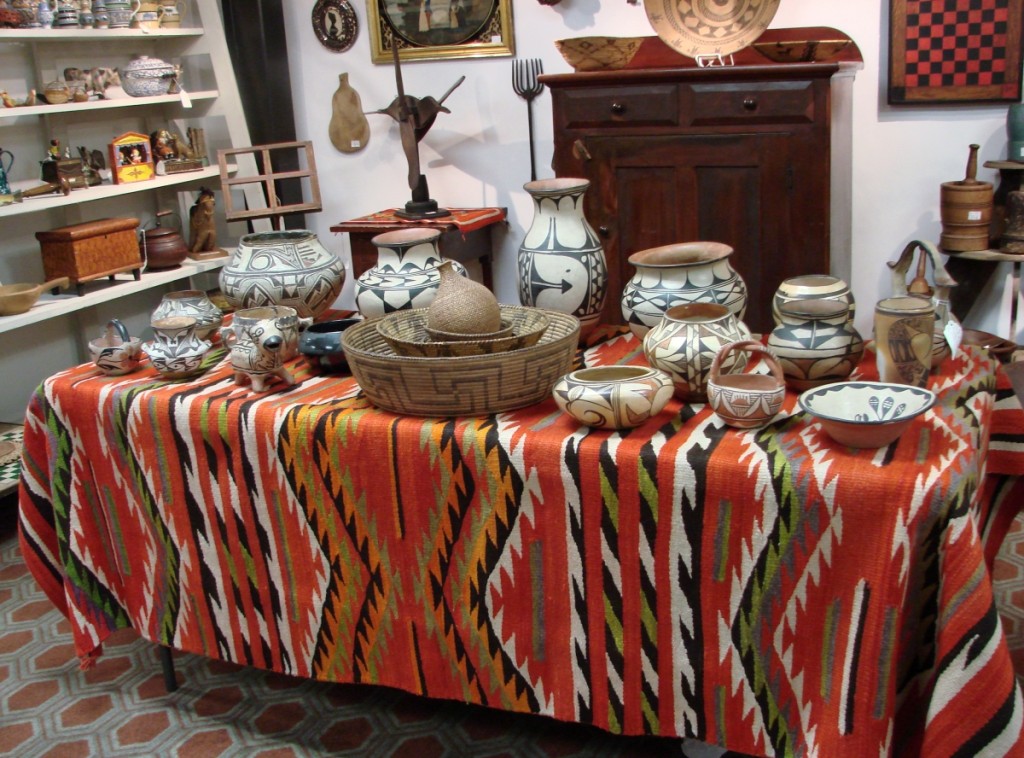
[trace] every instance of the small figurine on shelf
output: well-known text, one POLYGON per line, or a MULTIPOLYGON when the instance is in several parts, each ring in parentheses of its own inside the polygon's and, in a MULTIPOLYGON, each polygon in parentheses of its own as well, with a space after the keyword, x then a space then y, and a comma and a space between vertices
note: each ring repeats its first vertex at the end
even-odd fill
POLYGON ((59 160, 61 152, 60 147, 60 141, 55 138, 50 140, 48 151, 48 160, 59 160))
POLYGON ((216 203, 213 191, 207 188, 203 187, 190 211, 190 240, 189 249, 192 254, 217 251, 217 241, 214 211, 216 203))

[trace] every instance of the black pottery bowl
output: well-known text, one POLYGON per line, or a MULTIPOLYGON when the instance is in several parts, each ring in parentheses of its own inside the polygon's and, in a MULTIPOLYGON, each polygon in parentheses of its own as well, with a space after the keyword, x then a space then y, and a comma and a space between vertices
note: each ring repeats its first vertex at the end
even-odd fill
POLYGON ((299 350, 312 368, 327 372, 348 372, 349 368, 341 342, 341 335, 348 328, 363 321, 363 318, 345 318, 312 324, 302 333, 299 340, 299 350))

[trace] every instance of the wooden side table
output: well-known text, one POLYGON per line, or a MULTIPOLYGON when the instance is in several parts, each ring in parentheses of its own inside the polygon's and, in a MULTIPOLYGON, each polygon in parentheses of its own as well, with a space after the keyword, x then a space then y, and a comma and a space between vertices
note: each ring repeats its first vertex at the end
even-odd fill
POLYGON ((350 236, 353 269, 352 276, 357 277, 377 263, 377 249, 372 243, 373 237, 384 232, 413 227, 427 227, 440 229, 442 233, 438 243, 441 255, 464 264, 471 261, 479 261, 482 272, 483 284, 493 291, 493 254, 492 231, 497 224, 506 220, 507 208, 493 208, 451 209, 452 216, 438 218, 414 220, 403 219, 393 214, 396 209, 389 209, 332 225, 329 230, 336 233, 347 232, 350 236))

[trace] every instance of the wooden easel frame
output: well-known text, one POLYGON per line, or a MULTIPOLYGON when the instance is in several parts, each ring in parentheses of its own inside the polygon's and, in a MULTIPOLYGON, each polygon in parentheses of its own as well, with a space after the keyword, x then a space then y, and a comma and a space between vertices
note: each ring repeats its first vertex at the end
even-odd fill
POLYGON ((278 228, 283 228, 283 215, 291 213, 322 212, 322 205, 312 141, 296 141, 246 147, 220 149, 217 154, 226 221, 243 221, 252 219, 275 218, 278 228), (309 178, 312 197, 311 201, 289 204, 280 203, 274 187, 276 180, 309 178), (262 183, 267 204, 265 208, 234 208, 232 188, 262 183), (306 169, 275 172, 271 160, 271 152, 288 149, 305 150, 306 169), (251 176, 229 176, 228 158, 242 154, 257 156, 261 159, 264 173, 251 176))

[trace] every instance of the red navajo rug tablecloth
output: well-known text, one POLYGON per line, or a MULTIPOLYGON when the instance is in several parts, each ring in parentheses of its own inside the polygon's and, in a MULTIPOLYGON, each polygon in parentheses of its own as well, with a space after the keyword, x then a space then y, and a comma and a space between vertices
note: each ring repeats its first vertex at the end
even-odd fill
MULTIPOLYGON (((693 737, 752 755, 880 756, 1022 755, 1024 708, 995 607, 986 557, 1023 501, 1024 414, 998 364, 972 349, 946 362, 930 382, 940 401, 889 448, 856 451, 832 444, 818 424, 797 410, 794 392, 772 425, 746 433, 725 427, 704 405, 673 403, 645 426, 622 434, 581 428, 548 401, 518 411, 480 418, 427 419, 395 415, 372 408, 349 376, 320 376, 293 360, 297 386, 257 395, 232 383, 222 348, 209 356, 207 372, 194 380, 165 382, 150 368, 112 379, 82 365, 51 377, 28 406, 20 499, 21 541, 26 562, 48 595, 70 620, 78 653, 87 665, 112 631, 126 626, 181 650, 316 679, 383 684, 426 695, 593 724, 613 732, 693 737)), ((600 329, 578 361, 591 365, 644 361, 639 341, 618 327, 600 329)), ((878 376, 870 353, 858 371, 865 379, 878 376)))

